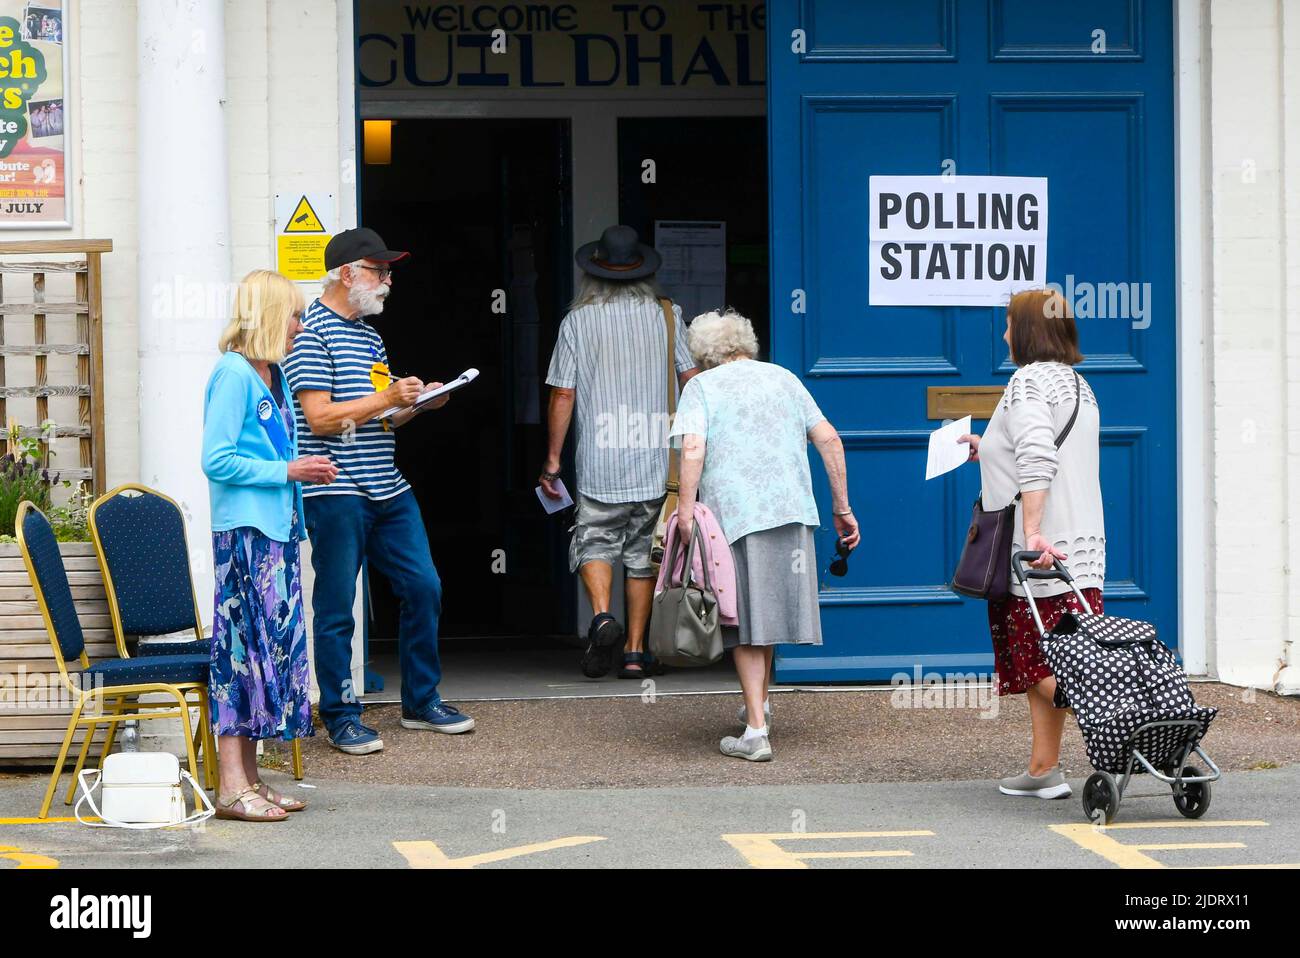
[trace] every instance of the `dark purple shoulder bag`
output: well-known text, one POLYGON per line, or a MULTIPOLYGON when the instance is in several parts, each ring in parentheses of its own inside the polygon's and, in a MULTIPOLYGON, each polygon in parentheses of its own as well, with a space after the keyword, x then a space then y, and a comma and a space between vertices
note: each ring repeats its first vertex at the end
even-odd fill
MULTIPOLYGON (((982 507, 982 489, 974 503, 971 521, 960 558, 950 586, 955 592, 979 599, 998 600, 1010 595, 1010 566, 1016 507, 1022 496, 1018 492, 1009 505, 1001 509, 989 511, 982 507)), ((1054 441, 1058 450, 1072 429, 1079 411, 1081 388, 1077 371, 1075 371, 1076 401, 1071 417, 1054 441)))

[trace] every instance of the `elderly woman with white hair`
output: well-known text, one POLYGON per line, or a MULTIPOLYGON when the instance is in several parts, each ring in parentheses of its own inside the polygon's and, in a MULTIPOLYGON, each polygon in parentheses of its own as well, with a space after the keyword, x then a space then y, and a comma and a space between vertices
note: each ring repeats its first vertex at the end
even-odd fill
POLYGON ((732 551, 736 571, 738 626, 723 628, 724 645, 732 650, 744 697, 744 734, 721 739, 721 753, 754 761, 771 760, 771 710, 767 694, 773 651, 781 643, 822 644, 813 531, 820 523, 812 486, 806 443, 816 444, 830 481, 834 527, 845 547, 851 550, 859 541, 859 529, 848 502, 846 466, 841 440, 801 381, 785 367, 755 360, 759 347, 750 320, 730 310, 698 315, 688 329, 689 348, 701 372, 685 385, 670 435, 682 448, 678 520, 683 541, 689 541, 697 492, 717 517, 732 551))

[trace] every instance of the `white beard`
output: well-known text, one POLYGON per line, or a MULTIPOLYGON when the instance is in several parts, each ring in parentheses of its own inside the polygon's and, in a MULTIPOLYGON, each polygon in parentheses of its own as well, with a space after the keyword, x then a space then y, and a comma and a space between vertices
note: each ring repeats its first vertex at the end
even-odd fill
POLYGON ((388 291, 388 287, 380 285, 365 290, 355 286, 348 288, 348 304, 359 316, 369 316, 378 315, 383 312, 385 298, 388 291))

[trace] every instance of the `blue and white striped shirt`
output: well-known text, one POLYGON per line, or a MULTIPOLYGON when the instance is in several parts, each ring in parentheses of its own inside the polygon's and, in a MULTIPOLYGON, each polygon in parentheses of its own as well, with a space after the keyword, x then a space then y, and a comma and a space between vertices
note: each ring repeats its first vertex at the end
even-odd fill
MULTIPOLYGON (((282 367, 292 391, 318 390, 329 392, 333 402, 345 402, 372 395, 377 391, 370 374, 377 363, 387 370, 387 355, 381 336, 362 319, 346 320, 317 300, 311 303, 303 314, 303 330, 296 336, 292 351, 282 367)), ((374 500, 389 499, 411 489, 395 465, 395 436, 378 420, 372 420, 336 436, 313 436, 299 402, 296 406, 300 455, 328 455, 340 469, 336 481, 329 485, 304 485, 303 495, 362 495, 374 500)))
MULTIPOLYGON (((668 369, 666 320, 659 301, 622 296, 606 303, 580 306, 569 313, 562 322, 546 379, 547 385, 574 390, 577 436, 576 456, 577 488, 582 495, 606 503, 646 502, 664 496, 668 468, 667 435, 668 369)), ((680 373, 693 368, 680 307, 673 305, 675 328, 675 370, 680 373)))

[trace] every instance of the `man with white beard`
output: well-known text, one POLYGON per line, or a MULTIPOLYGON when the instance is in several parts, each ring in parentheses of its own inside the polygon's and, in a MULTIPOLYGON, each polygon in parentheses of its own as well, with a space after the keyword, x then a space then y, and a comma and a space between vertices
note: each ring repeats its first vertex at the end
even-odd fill
POLYGON ((351 648, 355 625, 352 612, 356 583, 363 559, 389 579, 400 602, 399 647, 403 727, 455 734, 472 730, 475 721, 441 700, 437 687, 442 676, 437 642, 442 586, 432 561, 423 520, 413 492, 395 465, 395 430, 425 409, 442 407, 450 396, 445 395, 416 409, 412 406, 426 386, 418 377, 395 378, 390 374, 383 339, 363 318, 380 314, 392 285, 392 265, 410 254, 389 249, 375 231, 359 227, 334 236, 325 249, 326 273, 322 295, 303 311, 303 327, 283 368, 298 403, 297 426, 301 455, 328 455, 340 469, 335 484, 304 487, 305 524, 312 544, 314 657, 322 720, 333 746, 349 754, 367 754, 384 748, 378 733, 361 722, 362 709, 351 681, 351 648), (400 410, 384 421, 378 415, 395 406, 400 410))

